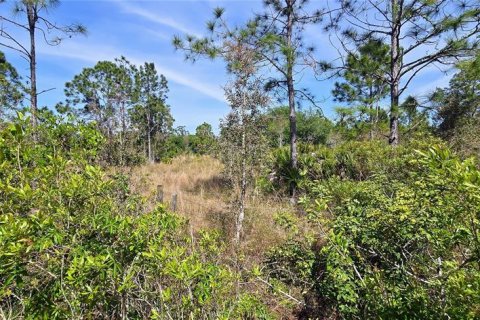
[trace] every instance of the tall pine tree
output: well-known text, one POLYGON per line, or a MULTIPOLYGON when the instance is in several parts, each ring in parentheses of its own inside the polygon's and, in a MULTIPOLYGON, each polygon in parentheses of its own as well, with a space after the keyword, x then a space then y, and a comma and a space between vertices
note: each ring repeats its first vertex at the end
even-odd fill
POLYGON ((440 66, 455 63, 459 60, 470 56, 478 46, 479 39, 477 35, 480 30, 480 6, 478 0, 439 0, 435 1, 413 0, 339 0, 341 10, 333 18, 329 26, 343 30, 342 47, 347 48, 350 40, 356 44, 367 41, 372 38, 379 39, 390 46, 389 54, 390 62, 388 73, 388 80, 390 100, 390 126, 389 143, 396 146, 399 141, 399 102, 402 95, 417 75, 423 70, 432 65, 440 66))

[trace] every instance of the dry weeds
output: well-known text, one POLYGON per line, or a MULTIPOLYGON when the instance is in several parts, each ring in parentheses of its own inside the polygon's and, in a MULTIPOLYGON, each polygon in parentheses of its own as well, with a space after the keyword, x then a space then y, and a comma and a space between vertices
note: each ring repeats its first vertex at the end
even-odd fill
MULTIPOLYGON (((169 163, 161 163, 149 164, 122 171, 130 176, 132 191, 146 197, 152 208, 156 202, 157 185, 162 185, 164 194, 164 204, 170 207, 173 194, 177 194, 177 205, 176 212, 187 218, 194 234, 202 229, 216 229, 222 232, 222 238, 231 249, 232 255, 226 254, 225 259, 232 262, 236 260, 232 245, 234 220, 235 214, 234 193, 222 176, 223 166, 219 160, 206 156, 194 156, 190 155, 177 157, 169 163)), ((288 200, 275 198, 252 192, 247 199, 247 208, 244 228, 245 232, 241 250, 242 254, 240 265, 247 270, 254 265, 260 264, 264 258, 266 251, 283 241, 285 237, 285 231, 275 225, 274 218, 277 213, 292 210, 288 200)), ((270 288, 262 283, 255 283, 244 284, 252 287, 248 290, 264 292, 263 300, 282 319, 293 319, 292 308, 283 305, 281 297, 271 295, 270 288)))
MULTIPOLYGON (((150 203, 154 204, 156 195, 157 185, 162 185, 164 193, 164 203, 171 208, 171 201, 173 194, 177 194, 177 212, 188 219, 194 231, 206 228, 215 228, 224 233, 229 241, 231 237, 231 231, 234 224, 235 206, 231 203, 232 191, 222 176, 223 167, 220 161, 208 156, 193 156, 189 155, 175 158, 169 163, 146 164, 139 167, 132 168, 130 172, 132 190, 148 198, 150 203)), ((247 207, 247 215, 245 223, 245 234, 244 249, 252 255, 259 257, 269 248, 283 239, 283 232, 275 226, 273 220, 275 214, 283 210, 289 210, 288 202, 270 198, 254 193, 249 196, 247 207)))

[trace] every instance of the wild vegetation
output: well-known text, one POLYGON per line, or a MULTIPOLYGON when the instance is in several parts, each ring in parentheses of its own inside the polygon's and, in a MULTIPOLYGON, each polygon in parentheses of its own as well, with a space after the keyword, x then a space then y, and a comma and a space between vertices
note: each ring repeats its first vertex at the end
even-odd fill
MULTIPOLYGON (((193 134, 176 125, 170 110, 168 80, 150 61, 138 66, 121 56, 85 68, 65 85, 65 99, 54 106, 39 108, 35 56, 36 35, 46 28, 64 35, 86 32, 82 25, 60 26, 47 18, 57 1, 16 1, 17 17, 0 16, 3 23, 30 33, 29 46, 14 37, 10 28, 0 27, 0 46, 27 57, 29 69, 27 82, 1 52, 0 66, 0 319, 480 319, 480 166, 479 162, 480 6, 477 1, 335 1, 328 7, 302 0, 266 0, 264 10, 242 25, 232 25, 225 10, 216 8, 205 37, 174 36, 173 46, 194 61, 204 56, 225 61, 230 81, 223 88, 230 110, 220 122, 218 134, 210 123, 201 123, 193 134), (426 97, 404 95, 424 67, 447 65, 455 71, 447 87, 431 89, 426 97), (334 117, 325 117, 314 88, 299 88, 299 78, 308 70, 319 77, 334 78, 331 94, 337 104, 334 117), (328 63, 312 48, 307 47, 301 34, 308 28, 336 34, 338 41, 338 63, 328 63)), ((62 38, 45 41, 59 45, 62 38)))

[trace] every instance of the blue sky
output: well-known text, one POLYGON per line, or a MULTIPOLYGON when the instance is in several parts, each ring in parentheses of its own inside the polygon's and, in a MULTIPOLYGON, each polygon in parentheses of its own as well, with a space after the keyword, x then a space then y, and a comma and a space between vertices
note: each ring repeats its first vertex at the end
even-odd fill
MULTIPOLYGON (((56 47, 50 47, 38 41, 38 91, 52 88, 56 88, 39 96, 40 105, 52 106, 64 99, 63 90, 65 82, 69 81, 85 67, 91 67, 99 60, 111 60, 122 55, 135 64, 146 62, 154 62, 159 73, 164 74, 169 82, 170 91, 168 100, 175 120, 175 126, 185 126, 191 132, 201 123, 208 122, 217 127, 220 119, 228 112, 228 106, 224 100, 222 87, 228 79, 224 66, 220 61, 200 60, 194 64, 185 61, 181 52, 175 52, 171 44, 172 36, 188 33, 199 35, 206 34, 205 24, 212 16, 213 8, 220 6, 226 8, 226 17, 233 23, 242 23, 263 8, 260 0, 225 1, 200 1, 190 0, 162 1, 83 0, 85 1, 63 0, 59 6, 50 12, 50 19, 64 24, 79 22, 86 26, 88 30, 87 36, 79 36, 66 40, 56 47)), ((300 85, 308 87, 322 103, 322 109, 327 116, 332 117, 335 104, 330 97, 333 81, 316 81, 308 71, 301 76, 300 85)), ((449 78, 433 67, 425 70, 412 84, 407 94, 422 96, 438 86, 446 86, 449 78)), ((319 26, 305 30, 305 41, 317 48, 317 55, 326 60, 335 59, 336 51, 329 43, 327 34, 323 33, 319 26)), ((4 49, 8 60, 23 74, 28 74, 28 64, 13 52, 4 49)), ((0 4, 0 13, 8 15, 11 8, 11 3, 0 4)), ((321 5, 323 1, 312 1, 312 6, 321 5)), ((26 40, 24 34, 16 33, 20 40, 26 40)))

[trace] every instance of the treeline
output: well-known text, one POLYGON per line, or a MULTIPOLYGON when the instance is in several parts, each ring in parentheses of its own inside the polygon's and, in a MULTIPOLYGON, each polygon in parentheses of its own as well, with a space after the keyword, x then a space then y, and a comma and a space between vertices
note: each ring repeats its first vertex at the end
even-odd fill
POLYGON ((57 110, 65 112, 73 112, 86 121, 95 121, 97 127, 104 135, 107 141, 104 151, 104 159, 108 165, 127 165, 138 164, 145 160, 152 162, 170 158, 182 152, 191 152, 206 153, 206 144, 214 145, 211 141, 214 137, 211 126, 207 124, 200 125, 197 129, 195 135, 190 135, 183 127, 173 128, 174 120, 170 112, 170 107, 167 103, 168 83, 164 76, 158 74, 153 63, 147 63, 138 67, 130 63, 124 56, 111 62, 107 61, 98 62, 93 68, 86 68, 71 81, 65 84, 66 102, 57 106, 57 110))
MULTIPOLYGON (((50 112, 67 115, 86 123, 93 123, 106 139, 100 158, 105 164, 124 166, 169 159, 182 153, 194 153, 199 154, 214 153, 215 139, 211 125, 206 123, 199 125, 194 134, 190 134, 184 127, 174 127, 174 121, 167 100, 168 86, 167 79, 157 72, 153 63, 146 63, 140 67, 132 64, 124 57, 110 61, 100 61, 93 67, 84 69, 69 82, 65 84, 66 101, 58 103, 53 110, 46 108, 38 112, 37 118, 41 119, 41 113, 50 112)), ((2 103, 2 120, 8 120, 15 116, 15 111, 29 111, 21 106, 28 91, 23 86, 19 75, 14 67, 8 63, 2 54, 0 64, 3 89, 0 95, 2 103)))
MULTIPOLYGON (((417 1, 399 2, 395 0, 366 4, 356 1, 338 0, 333 7, 309 4, 306 0, 265 1, 266 9, 257 13, 245 24, 236 26, 229 23, 224 8, 215 8, 213 19, 207 23, 208 36, 174 36, 173 43, 175 48, 184 52, 187 59, 194 61, 201 57, 221 59, 227 63, 227 71, 234 73, 243 66, 232 58, 238 51, 255 53, 249 63, 262 78, 259 83, 271 97, 277 98, 289 107, 288 120, 290 129, 288 139, 291 155, 291 170, 297 170, 297 116, 298 107, 301 103, 319 108, 314 89, 298 87, 297 81, 307 69, 312 71, 317 78, 338 77, 332 92, 335 101, 348 104, 348 108, 338 109, 339 121, 349 127, 359 118, 368 119, 370 139, 379 133, 377 129, 388 116, 388 141, 395 146, 400 140, 401 123, 412 119, 401 119, 403 107, 415 112, 425 104, 411 97, 401 100, 402 96, 423 69, 435 66, 452 66, 475 55, 478 45, 479 8, 474 1, 441 1, 436 4, 423 4, 417 1), (337 39, 331 45, 338 49, 338 57, 333 62, 325 61, 304 38, 302 32, 307 28, 315 28, 335 34, 337 39)), ((149 161, 159 160, 177 151, 161 150, 161 145, 173 145, 173 150, 183 144, 180 137, 166 143, 167 135, 177 131, 181 137, 186 135, 183 129, 173 130, 173 121, 166 101, 168 90, 166 79, 157 73, 153 65, 134 66, 122 56, 114 61, 103 61, 91 68, 87 68, 66 85, 67 101, 59 105, 60 109, 72 107, 86 119, 95 121, 108 140, 110 150, 105 150, 105 160, 111 164, 139 163, 140 159, 135 159, 140 152, 149 161)), ((56 4, 51 1, 20 1, 13 7, 24 20, 19 22, 7 15, 1 15, 5 25, 1 34, 3 47, 21 55, 29 62, 29 82, 23 87, 16 72, 7 64, 3 65, 5 97, 18 106, 22 96, 29 99, 32 124, 37 122, 38 98, 36 68, 36 45, 39 40, 51 45, 59 45, 67 37, 86 33, 86 28, 79 24, 60 25, 49 20, 48 13, 56 4), (14 29, 30 35, 28 42, 23 43, 13 36, 14 29), (38 40, 35 29, 46 36, 38 40)), ((4 103, 4 111, 12 107, 10 103, 4 103)))
MULTIPOLYGON (((73 115, 78 121, 93 122, 106 139, 105 148, 102 153, 102 161, 110 165, 130 165, 169 159, 181 153, 214 154, 219 151, 218 142, 211 125, 206 122, 198 126, 194 134, 190 134, 184 127, 175 127, 168 103, 168 83, 166 78, 157 72, 153 63, 146 63, 139 67, 130 63, 124 56, 113 61, 101 61, 91 68, 86 68, 65 85, 66 100, 54 106, 57 113, 73 115)), ((420 99, 409 95, 399 107, 399 131, 407 138, 424 133, 435 134, 451 141, 454 147, 463 153, 470 154, 477 148, 474 133, 477 129, 478 103, 478 56, 460 63, 448 87, 435 90, 420 99), (457 139, 469 140, 465 144, 457 139)), ((381 99, 386 93, 383 86, 383 95, 378 94, 380 84, 375 88, 364 89, 360 81, 373 82, 368 79, 357 77, 353 81, 350 74, 344 74, 342 82, 336 82, 332 94, 338 102, 345 102, 348 106, 335 108, 333 119, 327 119, 319 107, 311 107, 297 111, 297 137, 301 143, 317 145, 321 144, 334 145, 342 141, 382 139, 388 134, 389 120, 387 111, 381 107, 381 99), (361 96, 364 91, 373 92, 375 98, 361 96), (371 104, 372 99, 379 100, 371 104)), ((2 90, 0 97, 3 106, 2 117, 7 120, 15 116, 15 110, 23 111, 21 104, 27 94, 16 69, 7 61, 3 54, 0 63, 2 90)), ((289 144, 290 130, 288 105, 262 109, 260 122, 270 147, 282 147, 289 144)), ((348 73, 356 72, 355 67, 349 66, 348 73)), ((360 56, 360 61, 370 59, 360 56)))

